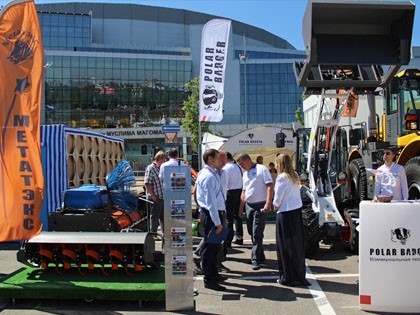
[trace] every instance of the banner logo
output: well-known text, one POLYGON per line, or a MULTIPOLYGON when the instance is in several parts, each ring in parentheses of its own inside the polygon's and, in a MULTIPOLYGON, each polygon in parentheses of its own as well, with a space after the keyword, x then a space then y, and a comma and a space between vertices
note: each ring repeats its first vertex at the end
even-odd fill
POLYGON ((215 86, 213 85, 206 85, 203 92, 202 96, 202 100, 205 106, 205 110, 211 110, 218 111, 221 105, 219 103, 217 107, 218 108, 213 108, 213 105, 218 103, 218 100, 223 98, 223 94, 222 93, 217 91, 215 86))
POLYGON ((34 35, 30 32, 22 30, 16 30, 7 37, 3 44, 9 51, 9 55, 7 59, 16 65, 27 60, 29 56, 31 56, 38 43, 38 41, 34 35))
POLYGON ((400 227, 392 230, 391 231, 391 238, 392 242, 399 242, 403 245, 406 245, 406 243, 408 239, 411 235, 410 234, 410 230, 405 228, 400 227))

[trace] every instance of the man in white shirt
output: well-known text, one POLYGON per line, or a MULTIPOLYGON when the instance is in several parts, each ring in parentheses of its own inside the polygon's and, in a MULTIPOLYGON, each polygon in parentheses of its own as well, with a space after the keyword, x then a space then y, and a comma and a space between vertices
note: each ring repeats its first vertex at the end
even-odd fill
POLYGON ((201 250, 201 264, 204 275, 204 287, 210 289, 220 291, 227 289, 217 283, 221 279, 217 269, 217 258, 220 245, 206 242, 209 233, 213 228, 218 234, 223 230, 222 220, 222 213, 219 209, 223 198, 222 191, 221 180, 217 170, 219 163, 219 151, 212 149, 204 151, 203 158, 205 165, 198 175, 196 183, 196 193, 197 201, 200 207, 200 220, 204 230, 203 241, 203 246, 201 250))
POLYGON ((241 245, 243 244, 243 228, 242 217, 239 216, 239 212, 242 189, 243 186, 242 171, 239 165, 234 162, 232 154, 229 152, 226 153, 227 158, 227 162, 223 168, 227 176, 227 191, 226 198, 227 220, 227 226, 230 231, 227 239, 225 243, 227 247, 231 247, 231 242, 241 245), (234 224, 235 226, 235 232, 234 229, 234 224))
MULTIPOLYGON (((225 150, 219 150, 218 157, 219 161, 217 169, 217 174, 219 177, 221 188, 221 193, 217 195, 217 207, 219 211, 220 216, 223 227, 227 227, 226 210, 226 205, 225 198, 227 191, 227 177, 226 172, 222 169, 225 165, 227 160, 227 156, 225 150)), ((217 256, 217 264, 218 272, 225 271, 229 273, 230 269, 223 265, 222 261, 225 260, 227 252, 226 241, 220 247, 217 256)), ((204 237, 199 244, 194 252, 194 259, 196 262, 198 258, 201 257, 201 252, 203 248, 204 244, 204 237)), ((194 197, 197 205, 200 206, 197 197, 197 183, 193 190, 194 197)), ((195 271, 199 273, 203 271, 199 267, 196 263, 195 271)))
POLYGON ((163 163, 160 167, 159 173, 159 177, 163 183, 163 187, 165 191, 164 172, 164 170, 166 166, 172 166, 185 165, 185 163, 181 161, 178 160, 178 156, 179 154, 177 149, 175 148, 171 148, 168 153, 168 156, 169 160, 163 163))
POLYGON ((261 269, 260 264, 266 261, 263 248, 263 238, 267 213, 271 211, 272 200, 273 196, 273 185, 271 176, 268 170, 264 165, 253 163, 248 154, 242 154, 237 158, 238 163, 245 171, 243 175, 243 190, 241 196, 241 201, 239 215, 242 215, 244 209, 246 210, 247 220, 247 228, 248 232, 251 236, 252 244, 253 244, 252 249, 251 261, 253 270, 261 269))

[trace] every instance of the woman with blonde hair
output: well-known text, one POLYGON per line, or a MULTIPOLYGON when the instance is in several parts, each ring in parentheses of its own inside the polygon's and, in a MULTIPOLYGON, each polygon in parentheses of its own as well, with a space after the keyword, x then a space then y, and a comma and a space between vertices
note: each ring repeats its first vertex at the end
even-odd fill
POLYGON ((300 192, 300 180, 298 175, 293 168, 292 161, 289 155, 281 154, 276 158, 276 166, 278 173, 275 183, 273 205, 276 212, 276 243, 279 274, 278 284, 290 286, 310 285, 305 277, 306 273, 304 241, 304 230, 302 220, 302 202, 300 192))

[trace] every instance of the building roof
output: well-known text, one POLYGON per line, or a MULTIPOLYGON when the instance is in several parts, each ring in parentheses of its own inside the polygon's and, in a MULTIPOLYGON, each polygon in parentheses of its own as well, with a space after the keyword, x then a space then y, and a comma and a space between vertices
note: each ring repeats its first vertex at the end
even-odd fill
MULTIPOLYGON (((147 21, 158 21, 164 23, 168 23, 188 25, 203 25, 208 21, 215 18, 225 18, 212 15, 181 9, 176 9, 152 6, 148 6, 135 4, 111 3, 70 2, 66 3, 37 4, 38 11, 43 12, 72 13, 91 14, 93 19, 123 19, 147 21)), ((287 41, 269 32, 251 25, 232 20, 232 30, 234 34, 241 36, 245 35, 246 37, 266 44, 274 48, 281 49, 296 49, 287 41)))

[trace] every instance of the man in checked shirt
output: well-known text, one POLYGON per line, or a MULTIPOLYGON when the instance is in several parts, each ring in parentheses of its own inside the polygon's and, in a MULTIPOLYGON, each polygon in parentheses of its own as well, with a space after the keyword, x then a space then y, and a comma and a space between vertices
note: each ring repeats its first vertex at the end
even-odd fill
POLYGON ((159 171, 160 167, 165 160, 165 155, 163 151, 159 151, 155 156, 153 161, 146 169, 144 181, 147 192, 148 199, 154 202, 153 203, 151 208, 150 219, 150 232, 156 233, 158 228, 159 222, 160 220, 161 227, 163 232, 164 226, 164 212, 163 189, 162 182, 159 177, 159 171))

